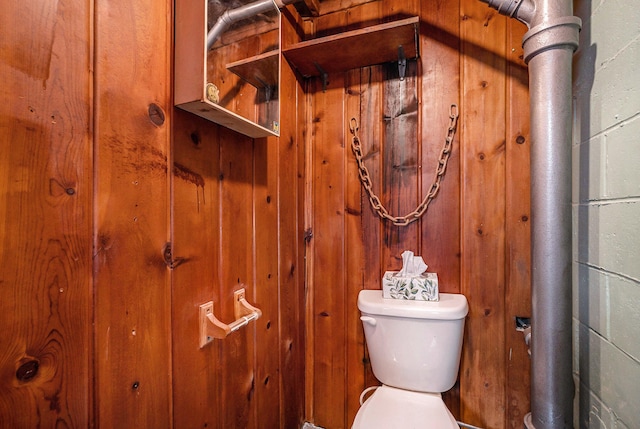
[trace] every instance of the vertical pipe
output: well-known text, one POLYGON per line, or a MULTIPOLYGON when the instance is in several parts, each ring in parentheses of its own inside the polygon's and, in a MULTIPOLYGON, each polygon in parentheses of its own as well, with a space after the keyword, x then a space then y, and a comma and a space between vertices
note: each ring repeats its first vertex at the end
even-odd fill
POLYGON ((540 429, 555 428, 571 428, 574 389, 572 375, 571 226, 571 75, 565 71, 571 70, 572 50, 553 50, 532 59, 529 63, 531 107, 531 139, 532 281, 531 410, 532 428, 540 429))
POLYGON ((571 186, 572 56, 577 47, 581 20, 572 15, 572 0, 481 0, 502 13, 524 22, 530 28, 523 38, 524 58, 529 67, 530 82, 531 136, 532 281, 531 412, 525 418, 525 427, 529 429, 572 429, 574 388, 572 376, 571 221, 571 186))
POLYGON ((530 83, 531 132, 532 284, 532 343, 531 414, 525 418, 525 425, 530 429, 569 429, 573 427, 573 404, 574 388, 572 374, 572 341, 571 208, 572 58, 578 43, 580 20, 572 15, 572 2, 564 0, 537 1, 530 29, 523 38, 524 56, 529 68, 530 83))

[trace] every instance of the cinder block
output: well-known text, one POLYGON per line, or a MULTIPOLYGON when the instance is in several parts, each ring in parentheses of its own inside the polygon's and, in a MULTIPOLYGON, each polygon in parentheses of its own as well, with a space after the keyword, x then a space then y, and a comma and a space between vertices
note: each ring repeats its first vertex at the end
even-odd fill
POLYGON ((603 189, 603 198, 624 198, 640 196, 640 154, 640 118, 635 118, 605 133, 604 139, 605 177, 603 189))
POLYGON ((610 334, 609 338, 614 345, 635 359, 640 363, 640 284, 624 278, 618 277, 610 274, 608 279, 610 300, 610 334))
POLYGON ((577 242, 577 260, 619 275, 635 279, 640 279, 640 245, 640 202, 631 201, 605 202, 598 204, 581 205, 577 207, 577 219, 574 219, 574 238, 577 242))

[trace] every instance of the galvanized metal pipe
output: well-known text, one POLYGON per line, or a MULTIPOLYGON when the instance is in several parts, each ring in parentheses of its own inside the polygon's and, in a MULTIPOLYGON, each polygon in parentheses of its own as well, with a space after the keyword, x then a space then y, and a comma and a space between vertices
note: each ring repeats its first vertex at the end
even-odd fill
POLYGON ((578 45, 578 35, 581 23, 580 19, 572 15, 572 0, 481 0, 504 14, 524 22, 530 28, 523 38, 524 58, 529 67, 529 79, 531 118, 531 180, 532 262, 531 413, 525 417, 525 426, 530 429, 561 429, 573 427, 573 403, 574 389, 572 373, 571 225, 571 142, 572 120, 572 56, 578 45))
POLYGON ((216 22, 208 32, 207 37, 207 50, 211 49, 214 43, 229 26, 238 21, 252 17, 256 15, 284 7, 285 5, 293 3, 299 0, 259 0, 236 8, 227 10, 218 18, 216 22))

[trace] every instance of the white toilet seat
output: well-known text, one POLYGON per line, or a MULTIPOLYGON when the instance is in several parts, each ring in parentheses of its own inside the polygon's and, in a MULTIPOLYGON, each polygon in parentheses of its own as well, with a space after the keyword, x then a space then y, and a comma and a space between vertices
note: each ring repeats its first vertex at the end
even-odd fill
POLYGON ((443 402, 440 394, 409 391, 382 385, 362 405, 357 414, 351 429, 459 429, 456 420, 443 402))

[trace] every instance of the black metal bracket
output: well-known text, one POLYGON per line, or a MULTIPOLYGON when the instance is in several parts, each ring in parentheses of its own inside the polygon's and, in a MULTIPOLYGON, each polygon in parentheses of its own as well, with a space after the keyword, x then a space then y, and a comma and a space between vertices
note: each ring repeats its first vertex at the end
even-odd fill
POLYGON ((401 44, 398 48, 398 68, 399 76, 401 81, 405 79, 404 78, 406 74, 406 68, 407 62, 403 46, 401 44))
POLYGON ((320 75, 322 82, 322 91, 325 93, 329 82, 328 79, 328 75, 326 71, 318 64, 314 61, 314 65, 320 74, 320 75))

